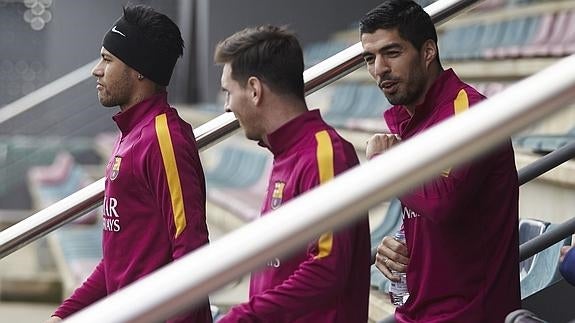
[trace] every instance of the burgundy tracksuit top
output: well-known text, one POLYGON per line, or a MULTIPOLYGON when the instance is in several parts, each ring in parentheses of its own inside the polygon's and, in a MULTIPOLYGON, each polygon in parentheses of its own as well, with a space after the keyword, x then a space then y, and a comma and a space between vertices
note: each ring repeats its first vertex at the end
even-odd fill
MULTIPOLYGON (((520 306, 518 230, 518 180, 511 143, 507 141, 484 156, 464 165, 446 169, 435 179, 400 197, 402 205, 403 221, 410 261, 407 271, 407 280, 410 296, 405 305, 397 308, 395 316, 398 322, 503 322, 506 315, 520 306)), ((384 117, 391 132, 399 135, 404 141, 451 116, 465 111, 472 105, 484 99, 476 90, 461 81, 452 70, 446 70, 438 78, 427 93, 424 103, 415 108, 415 113, 412 118, 402 106, 395 106, 385 112, 384 117)))
MULTIPOLYGON (((64 318, 78 311, 100 299, 122 288, 208 242, 208 234, 205 218, 205 180, 191 126, 180 118, 175 110, 167 104, 167 93, 163 92, 151 97, 123 112, 116 114, 113 118, 121 132, 112 156, 106 168, 105 193, 103 211, 103 258, 89 277, 57 310, 54 315, 64 318)), ((195 311, 173 318, 168 322, 192 322, 196 323, 213 322, 207 298, 195 311)))
MULTIPOLYGON (((221 322, 279 322, 316 323, 320 322, 363 323, 367 322, 370 271, 370 235, 367 215, 349 226, 338 231, 325 233, 316 240, 309 242, 306 249, 295 252, 288 258, 278 258, 270 259, 264 269, 251 275, 250 298, 248 302, 234 307, 221 322)), ((267 196, 262 209, 262 216, 292 199, 358 164, 358 160, 353 146, 338 135, 335 130, 323 121, 318 110, 312 110, 305 113, 289 121, 267 137, 270 151, 274 154, 274 164, 268 187, 267 196)))

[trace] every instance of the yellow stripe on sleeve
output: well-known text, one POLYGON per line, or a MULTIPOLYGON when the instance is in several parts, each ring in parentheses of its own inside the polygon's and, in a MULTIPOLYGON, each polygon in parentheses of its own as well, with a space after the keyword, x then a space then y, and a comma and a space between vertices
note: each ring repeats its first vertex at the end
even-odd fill
MULTIPOLYGON (((320 184, 323 184, 334 177, 333 152, 332 142, 327 131, 322 131, 315 134, 317 144, 316 156, 318 164, 320 184)), ((333 232, 329 232, 321 235, 318 241, 319 252, 315 259, 320 259, 329 256, 331 252, 333 244, 333 232)))
POLYGON ((456 115, 460 113, 465 112, 469 107, 469 103, 467 94, 464 89, 461 89, 458 93, 457 97, 454 101, 454 114, 456 115))
MULTIPOLYGON (((464 89, 461 89, 458 93, 457 97, 454 101, 454 114, 456 115, 463 112, 467 111, 469 107, 469 103, 467 94, 464 89)), ((451 169, 452 168, 448 168, 448 169, 442 171, 441 176, 446 177, 448 177, 450 173, 451 169)))
POLYGON ((177 238, 186 227, 186 222, 181 185, 174 152, 167 121, 166 114, 161 114, 155 118, 155 127, 162 157, 170 194, 173 213, 176 230, 175 238, 177 238))

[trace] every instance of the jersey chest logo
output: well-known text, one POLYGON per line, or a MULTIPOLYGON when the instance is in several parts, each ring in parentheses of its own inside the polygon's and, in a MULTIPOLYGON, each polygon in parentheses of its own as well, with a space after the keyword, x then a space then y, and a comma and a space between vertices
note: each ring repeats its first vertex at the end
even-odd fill
POLYGON ((119 174, 122 157, 116 156, 112 168, 110 175, 110 180, 115 180, 119 174))
POLYGON ((272 209, 276 209, 281 205, 283 197, 283 193, 285 185, 285 182, 280 181, 276 181, 274 185, 274 189, 272 194, 271 207, 272 209))

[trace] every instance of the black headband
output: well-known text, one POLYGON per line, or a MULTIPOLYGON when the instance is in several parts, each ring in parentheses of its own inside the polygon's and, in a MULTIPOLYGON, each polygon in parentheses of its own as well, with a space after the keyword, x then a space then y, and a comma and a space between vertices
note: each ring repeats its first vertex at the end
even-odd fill
POLYGON ((147 38, 138 26, 131 24, 121 17, 115 23, 105 36, 103 42, 103 47, 126 64, 147 78, 162 86, 168 86, 174 67, 179 55, 173 51, 165 48, 155 40, 147 38))

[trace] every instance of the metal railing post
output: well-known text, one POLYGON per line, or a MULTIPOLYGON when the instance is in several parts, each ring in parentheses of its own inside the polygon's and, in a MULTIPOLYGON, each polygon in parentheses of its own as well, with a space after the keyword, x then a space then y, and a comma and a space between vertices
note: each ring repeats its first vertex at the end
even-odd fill
POLYGON ((542 234, 520 245, 520 261, 525 260, 542 251, 573 234, 575 231, 575 217, 562 223, 553 229, 542 234))
POLYGON ((575 142, 572 142, 548 154, 534 162, 524 167, 518 171, 519 185, 522 185, 528 182, 550 170, 575 157, 575 142))

